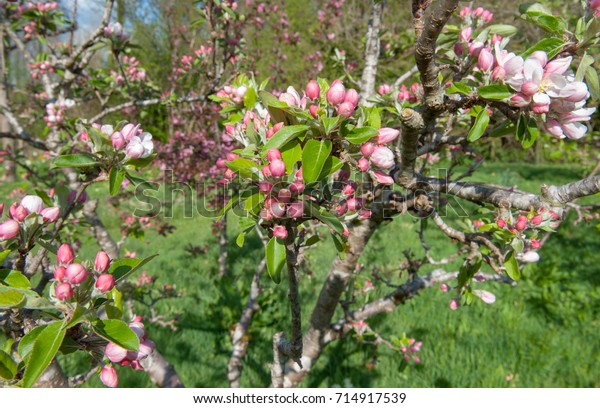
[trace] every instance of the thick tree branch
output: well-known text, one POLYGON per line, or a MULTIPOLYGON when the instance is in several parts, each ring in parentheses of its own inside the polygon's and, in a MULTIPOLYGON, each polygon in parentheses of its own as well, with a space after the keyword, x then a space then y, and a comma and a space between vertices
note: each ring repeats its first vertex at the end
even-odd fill
POLYGON ((380 42, 379 35, 381 24, 383 9, 384 5, 382 0, 372 0, 369 23, 366 37, 365 64, 361 79, 361 89, 360 93, 361 99, 361 104, 368 105, 367 99, 374 95, 377 69, 380 50, 380 42))
POLYGON ((415 20, 415 31, 417 35, 417 39, 415 53, 415 59, 419 70, 424 91, 424 103, 427 109, 434 112, 438 112, 442 110, 444 106, 444 91, 440 84, 438 77, 438 68, 435 61, 436 45, 437 40, 443 28, 458 5, 458 0, 440 0, 438 5, 431 13, 422 25, 420 24, 423 18, 422 14, 431 0, 413 0, 413 16, 415 20))
POLYGON ((400 119, 403 125, 403 129, 401 137, 401 149, 400 168, 395 177, 396 182, 400 185, 409 188, 415 183, 415 167, 417 156, 418 141, 421 133, 425 127, 424 117, 419 112, 410 108, 405 108, 401 113, 400 119))

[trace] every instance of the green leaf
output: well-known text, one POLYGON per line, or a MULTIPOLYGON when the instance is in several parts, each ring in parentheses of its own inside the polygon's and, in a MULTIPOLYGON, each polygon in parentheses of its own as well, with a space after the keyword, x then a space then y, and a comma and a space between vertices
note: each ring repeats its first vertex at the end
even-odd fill
POLYGON ((280 149, 282 158, 286 166, 286 171, 289 175, 293 171, 294 165, 302 159, 302 148, 298 140, 293 140, 286 144, 280 149))
POLYGON ((307 131, 309 127, 305 125, 295 125, 293 126, 285 126, 282 128, 269 139, 265 145, 263 150, 263 154, 265 157, 268 150, 274 148, 278 148, 286 144, 292 140, 298 137, 307 131))
POLYGON ((368 124, 372 127, 376 128, 377 129, 381 128, 381 117, 380 113, 381 109, 376 107, 370 107, 372 108, 368 108, 368 124))
POLYGON ((326 160, 324 164, 321 172, 317 180, 321 180, 335 172, 340 169, 344 166, 344 162, 337 157, 333 156, 329 156, 326 160))
POLYGON ((5 352, 0 350, 0 378, 7 380, 12 380, 15 376, 17 372, 17 364, 13 360, 10 355, 5 352))
POLYGON ((245 239, 245 231, 244 233, 243 231, 239 233, 236 239, 236 243, 240 248, 243 247, 245 239))
POLYGON ((562 18, 558 16, 554 16, 551 11, 541 4, 539 3, 528 4, 524 4, 519 7, 520 12, 522 13, 521 18, 531 22, 552 33, 562 35, 567 28, 567 22, 562 18))
POLYGON ((585 73, 585 77, 587 85, 590 93, 592 97, 596 101, 600 99, 600 90, 599 79, 598 74, 594 67, 590 67, 585 73))
POLYGON ((286 116, 285 111, 288 107, 286 103, 280 101, 273 95, 268 92, 263 90, 259 91, 259 95, 264 104, 266 105, 270 115, 275 123, 284 122, 286 116))
POLYGON ((520 279, 520 272, 518 263, 516 259, 513 251, 511 250, 505 258, 504 266, 506 269, 507 275, 512 279, 516 281, 520 279))
POLYGON ((255 90, 251 87, 248 87, 246 93, 244 97, 244 105, 247 110, 249 110, 253 109, 256 103, 257 99, 257 95, 255 90))
POLYGON ((489 113, 487 109, 483 108, 479 113, 476 118, 475 122, 468 135, 467 139, 469 142, 473 142, 477 140, 482 137, 489 123, 489 113))
POLYGON ((117 194, 125 176, 125 170, 120 170, 115 167, 110 169, 109 178, 109 193, 113 196, 117 194))
POLYGON ((311 139, 305 144, 302 155, 302 173, 306 184, 308 184, 319 180, 320 175, 324 165, 332 150, 332 143, 327 140, 319 141, 311 139))
POLYGON ((585 54, 582 58, 576 73, 575 80, 576 81, 581 81, 583 80, 588 69, 593 63, 594 62, 594 58, 590 55, 586 53, 585 54))
POLYGON ((129 159, 123 164, 130 166, 132 166, 138 168, 142 168, 147 166, 151 163, 153 162, 157 155, 157 153, 153 153, 149 156, 144 158, 129 159))
POLYGON ((490 100, 501 100, 509 98, 513 95, 513 91, 510 90, 508 86, 499 84, 492 85, 482 86, 476 89, 480 97, 490 100))
POLYGON ((28 279, 19 271, 6 269, 2 269, 0 272, 0 284, 15 288, 30 289, 31 285, 28 279))
POLYGON ((472 91, 472 88, 465 84, 460 82, 455 82, 445 89, 446 94, 454 94, 458 93, 466 95, 470 95, 472 91))
POLYGON ((125 258, 114 261, 109 268, 108 273, 114 274, 115 282, 119 282, 140 268, 158 255, 158 253, 149 257, 141 259, 137 258, 125 258))
POLYGON ((356 127, 351 130, 346 136, 346 138, 350 143, 355 144, 361 144, 367 141, 373 137, 378 135, 378 130, 373 127, 365 126, 367 127, 356 127))
POLYGON ((139 348, 139 339, 136 334, 132 331, 126 323, 120 320, 112 319, 101 320, 95 325, 93 327, 94 332, 101 337, 122 347, 128 350, 137 351, 139 348))
POLYGON ((534 119, 527 116, 521 113, 518 120, 515 136, 517 141, 518 141, 522 144, 523 148, 527 149, 534 145, 536 140, 539 135, 539 131, 536 123, 534 119))
POLYGON ((73 167, 77 168, 92 167, 97 166, 97 162, 94 156, 87 154, 69 154, 67 155, 59 156, 52 161, 55 167, 73 167))
POLYGON ((0 251, 0 264, 1 266, 12 251, 10 250, 3 250, 5 251, 0 251))
POLYGON ((245 178, 253 178, 256 176, 252 171, 252 169, 257 169, 258 165, 253 161, 243 158, 237 158, 232 161, 226 162, 227 167, 233 171, 239 174, 245 178))
POLYGON ((90 315, 89 310, 78 304, 75 310, 71 316, 68 325, 65 327, 68 329, 75 326, 90 317, 90 315))
POLYGON ((281 273, 282 269, 286 266, 286 250, 285 246, 282 241, 276 238, 277 237, 272 237, 269 241, 266 246, 266 257, 267 267, 269 275, 273 281, 278 285, 281 281, 281 273))
POLYGON ((337 127, 341 122, 343 118, 342 116, 328 117, 323 116, 321 118, 323 125, 326 136, 327 135, 331 134, 337 127))
POLYGON ((61 320, 46 325, 36 339, 31 352, 28 363, 25 370, 22 382, 24 387, 28 388, 33 386, 39 377, 45 370, 54 358, 63 341, 66 331, 61 320))
POLYGON ((29 356, 38 337, 41 333, 46 327, 46 325, 41 325, 43 326, 38 326, 34 328, 25 335, 20 341, 18 347, 18 353, 22 360, 27 360, 29 356))
POLYGON ((24 295, 16 290, 8 290, 0 292, 0 309, 6 309, 18 306, 24 299, 24 295))
POLYGON ((319 236, 318 235, 314 235, 307 239, 304 245, 305 247, 311 246, 317 243, 321 240, 319 236))
POLYGON ((340 220, 336 217, 328 213, 324 210, 309 201, 305 201, 305 208, 307 215, 308 215, 319 220, 330 227, 336 232, 342 236, 344 232, 344 227, 340 220))
POLYGON ((501 24, 496 24, 488 27, 490 35, 491 34, 497 34, 503 37, 509 37, 515 35, 519 31, 517 27, 511 25, 501 24))
POLYGON ((549 59, 552 58, 558 54, 564 45, 564 41, 562 39, 554 37, 549 37, 541 40, 533 46, 526 50, 522 55, 523 58, 526 58, 534 52, 539 50, 543 51, 547 53, 549 59))

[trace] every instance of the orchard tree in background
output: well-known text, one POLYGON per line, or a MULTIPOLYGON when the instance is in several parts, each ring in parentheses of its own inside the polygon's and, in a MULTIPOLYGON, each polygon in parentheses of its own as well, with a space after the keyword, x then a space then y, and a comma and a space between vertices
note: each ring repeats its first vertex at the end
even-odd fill
MULTIPOLYGON (((106 386, 118 386, 116 364, 145 370, 157 386, 183 386, 173 367, 159 354, 130 302, 140 299, 127 278, 153 258, 120 258, 122 243, 111 237, 96 209, 106 202, 87 198, 86 188, 102 182, 118 207, 124 209, 134 190, 144 192, 150 179, 179 183, 205 181, 208 188, 195 192, 211 203, 220 240, 220 271, 226 272, 227 239, 225 217, 234 212, 240 229, 235 242, 241 248, 248 234, 258 234, 266 252, 251 283, 247 303, 231 333, 232 351, 227 374, 231 387, 239 387, 249 343, 248 334, 263 287, 287 281, 291 332, 273 333, 272 387, 299 386, 329 344, 347 337, 397 351, 400 358, 417 365, 422 342, 407 335, 393 337, 370 328, 369 318, 393 311, 423 290, 436 287, 448 293, 448 305, 453 311, 476 301, 495 302, 486 281, 513 283, 520 278, 523 263, 538 262, 544 242, 572 209, 584 220, 595 207, 575 204, 576 199, 600 192, 598 166, 584 179, 558 186, 541 185, 539 195, 471 180, 482 161, 481 150, 501 139, 520 149, 531 149, 543 138, 591 143, 590 123, 600 91, 594 60, 600 2, 581 0, 579 12, 567 21, 539 2, 520 6, 518 13, 527 24, 539 28, 545 38, 529 43, 514 40, 519 28, 498 21, 491 10, 458 0, 412 0, 413 31, 398 33, 384 27, 385 1, 371 2, 361 63, 354 50, 335 47, 358 40, 342 37, 347 19, 360 14, 355 2, 327 1, 318 12, 314 49, 307 56, 314 77, 297 89, 282 82, 287 76, 285 48, 304 47, 308 40, 290 28, 287 2, 209 1, 196 4, 197 20, 169 2, 153 1, 164 17, 169 70, 158 69, 167 81, 154 81, 128 31, 125 17, 129 2, 118 1, 116 21, 111 20, 115 0, 106 0, 101 25, 80 43, 75 41, 77 4, 2 2, 1 136, 30 146, 25 150, 6 149, 4 159, 22 169, 36 189, 2 205, 5 220, 1 223, 0 322, 6 340, 0 350, 0 378, 9 385, 74 386, 97 374, 106 386), (359 267, 359 260, 374 233, 394 217, 409 217, 420 225, 419 236, 425 255, 419 259, 407 247, 397 275, 384 276, 359 267), (338 252, 325 276, 315 306, 308 312, 298 290, 304 258, 325 239, 332 239, 338 252), (59 353, 88 352, 94 362, 90 372, 67 379, 54 357, 59 353), (432 257, 427 238, 442 234, 457 245, 443 260, 432 257), (93 261, 77 258, 80 233, 93 235, 100 249, 93 261), (410 52, 416 65, 382 80, 381 68, 410 52), (249 32, 258 40, 271 35, 272 51, 244 41, 249 32), (482 206, 481 217, 472 220, 462 206, 466 201, 482 206), (390 288, 381 298, 364 297, 376 285, 390 288), (454 258, 464 261, 458 271, 444 269, 454 258), (33 148, 47 160, 32 165, 33 148), (451 163, 446 169, 436 165, 443 156, 451 163), (315 78, 331 71, 341 78, 315 78), (267 73, 260 71, 265 61, 271 61, 267 73), (467 164, 467 171, 457 175, 457 167, 467 164), (452 226, 448 215, 463 219, 452 226), (311 316, 303 328, 302 312, 311 316)), ((150 223, 124 210, 124 237, 150 223)), ((166 287, 158 296, 178 296, 166 287)), ((163 234, 170 228, 155 218, 163 234)), ((146 275, 140 276, 138 286, 148 283, 146 275)))

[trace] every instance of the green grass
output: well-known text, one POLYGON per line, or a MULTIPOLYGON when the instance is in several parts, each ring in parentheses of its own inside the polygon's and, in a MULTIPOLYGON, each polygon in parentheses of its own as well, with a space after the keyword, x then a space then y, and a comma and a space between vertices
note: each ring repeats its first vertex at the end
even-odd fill
MULTIPOLYGON (((478 286, 496 293, 497 301, 492 306, 477 302, 453 312, 447 306, 451 295, 436 288, 424 291, 389 315, 376 316, 370 325, 386 337, 407 335, 423 342, 420 365, 406 364, 398 354, 386 348, 360 344, 351 337, 330 344, 302 386, 327 387, 349 383, 358 387, 600 387, 600 367, 596 363, 600 357, 600 256, 599 233, 594 222, 573 227, 571 218, 549 241, 541 252, 542 262, 525 267, 523 280, 515 288, 496 283, 483 283, 478 286), (366 364, 376 360, 375 368, 367 369, 366 364)), ((128 240, 125 249, 137 252, 138 256, 161 254, 146 267, 148 274, 156 276, 159 284, 175 283, 184 296, 159 303, 160 313, 179 315, 177 332, 153 324, 148 327, 149 334, 165 357, 173 364, 187 387, 227 387, 226 367, 231 351, 228 329, 237 321, 248 294, 251 278, 263 254, 258 239, 250 235, 242 249, 230 242, 229 276, 220 278, 216 262, 218 251, 210 220, 203 218, 183 219, 176 210, 172 223, 176 226, 175 233, 165 238, 149 231, 144 241, 128 240), (210 246, 207 254, 192 256, 184 249, 188 243, 210 246)), ((262 282, 264 290, 260 300, 262 309, 253 322, 249 350, 244 362, 243 387, 267 387, 270 381, 268 365, 272 358, 271 339, 276 330, 289 331, 289 325, 286 281, 277 287, 264 275, 262 282)), ((395 219, 376 232, 360 262, 366 266, 360 278, 369 277, 374 267, 390 278, 397 278, 397 265, 405 259, 401 251, 410 247, 418 257, 422 254, 416 233, 417 225, 410 216, 395 219)), ((477 175, 477 180, 508 184, 534 193, 541 183, 564 183, 582 176, 581 171, 573 166, 548 166, 488 164, 477 175)), ((306 323, 334 254, 333 244, 326 239, 308 254, 308 266, 301 279, 302 312, 306 323)), ((449 254, 455 246, 432 227, 426 233, 436 258, 449 254)), ((133 387, 152 386, 143 373, 121 368, 120 385, 133 387)), ((69 373, 79 372, 85 368, 85 357, 70 356, 62 359, 69 373)), ((104 218, 113 230, 119 225, 109 209, 104 207, 104 218)), ((91 257, 96 249, 93 241, 84 241, 84 253, 91 257)), ((377 289, 369 294, 370 298, 391 291, 378 282, 377 289)), ((236 222, 229 222, 229 234, 233 241, 238 232, 236 222)), ((98 379, 94 378, 85 386, 100 386, 98 379)), ((448 270, 455 270, 460 262, 449 265, 448 270)), ((476 206, 466 206, 468 212, 476 211, 476 206)), ((369 299, 357 298, 358 306, 369 299)))

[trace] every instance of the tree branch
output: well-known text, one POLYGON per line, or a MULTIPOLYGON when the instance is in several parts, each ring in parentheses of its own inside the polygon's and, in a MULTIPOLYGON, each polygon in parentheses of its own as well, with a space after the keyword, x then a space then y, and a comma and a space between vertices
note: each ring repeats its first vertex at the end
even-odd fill
POLYGON ((380 42, 379 35, 381 24, 384 2, 377 0, 372 0, 369 23, 366 37, 365 64, 361 79, 361 89, 360 93, 361 99, 361 104, 368 105, 367 99, 374 95, 377 69, 380 50, 380 42))

